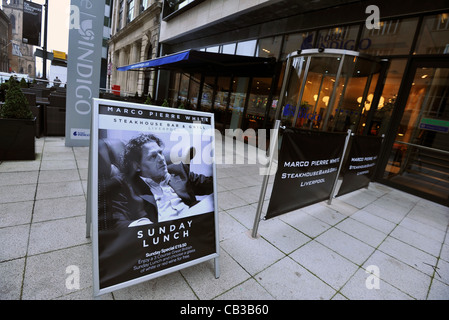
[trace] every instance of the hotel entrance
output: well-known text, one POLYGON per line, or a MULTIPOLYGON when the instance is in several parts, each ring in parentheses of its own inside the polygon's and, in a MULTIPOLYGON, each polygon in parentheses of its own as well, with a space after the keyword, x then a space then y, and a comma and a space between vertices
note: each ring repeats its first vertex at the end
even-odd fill
POLYGON ((373 113, 379 102, 379 96, 380 88, 383 84, 382 79, 387 63, 373 57, 354 51, 334 49, 309 49, 289 55, 283 84, 278 105, 276 119, 280 119, 284 125, 304 129, 333 132, 346 132, 349 128, 353 133, 378 135, 378 127, 373 125, 373 113))
POLYGON ((398 96, 397 107, 393 114, 390 128, 384 151, 384 162, 381 168, 380 181, 392 186, 446 205, 449 205, 449 64, 448 60, 428 59, 417 59, 411 63, 404 81, 402 89, 398 96))

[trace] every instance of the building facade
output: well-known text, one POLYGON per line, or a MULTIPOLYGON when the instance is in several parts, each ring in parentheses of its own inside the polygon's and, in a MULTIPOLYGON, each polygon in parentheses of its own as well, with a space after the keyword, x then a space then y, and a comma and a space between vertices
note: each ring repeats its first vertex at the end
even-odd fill
POLYGON ((12 58, 10 59, 9 68, 13 72, 24 74, 28 74, 29 77, 34 78, 36 77, 36 72, 34 55, 33 46, 22 42, 23 20, 23 0, 17 0, 9 1, 3 0, 2 5, 4 13, 7 15, 10 21, 12 34, 11 44, 12 48, 12 58))
POLYGON ((151 59, 157 56, 158 52, 160 20, 162 5, 161 1, 153 0, 114 0, 113 5, 111 31, 111 37, 109 41, 109 51, 108 60, 110 75, 107 86, 108 89, 113 89, 115 93, 119 93, 123 96, 135 96, 133 95, 145 96, 149 95, 154 96, 155 84, 155 72, 149 72, 142 70, 134 72, 126 73, 116 71, 117 67, 145 60, 151 59))
MULTIPOLYGON (((178 68, 158 67, 156 100, 168 100, 170 107, 183 107, 215 113, 217 128, 244 129, 271 128, 278 118, 284 125, 316 130, 340 132, 350 129, 357 134, 384 136, 384 143, 376 173, 376 181, 449 205, 449 132, 449 5, 443 0, 424 2, 415 0, 409 1, 327 1, 259 0, 254 1, 232 0, 164 0, 159 41, 159 56, 171 55, 189 50, 216 53, 218 61, 222 55, 231 55, 273 59, 277 62, 272 75, 238 74, 221 73, 213 68, 191 71, 187 63, 178 68), (365 56, 377 66, 374 72, 361 72, 362 60, 365 56)), ((129 64, 138 61, 135 54, 127 54, 129 64)), ((126 59, 117 54, 121 61, 120 65, 127 65, 126 59)), ((149 60, 150 55, 141 54, 141 61, 149 60)), ((127 71, 117 77, 123 77, 136 71, 127 71)))

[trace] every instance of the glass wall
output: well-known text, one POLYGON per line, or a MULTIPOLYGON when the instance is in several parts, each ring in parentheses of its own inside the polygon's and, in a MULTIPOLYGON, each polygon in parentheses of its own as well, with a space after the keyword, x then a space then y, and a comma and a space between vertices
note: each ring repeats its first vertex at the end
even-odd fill
POLYGON ((410 52, 418 23, 419 17, 414 18, 390 20, 380 22, 380 29, 371 29, 363 28, 362 36, 358 48, 360 52, 376 56, 404 55, 408 55, 410 52))
POLYGON ((271 79, 267 78, 255 78, 252 80, 248 104, 246 114, 246 121, 243 127, 243 129, 251 128, 256 130, 264 126, 268 105, 271 89, 271 79))
POLYGON ((226 110, 229 102, 228 97, 229 99, 229 94, 231 83, 231 77, 217 77, 217 86, 216 90, 213 110, 215 115, 216 128, 220 130, 225 130, 225 124, 227 120, 226 110))
POLYGON ((286 60, 288 55, 298 50, 305 49, 309 49, 313 47, 315 32, 304 32, 300 33, 289 34, 284 36, 284 41, 281 53, 281 60, 286 60))
POLYGON ((305 50, 299 55, 290 58, 291 62, 286 81, 282 109, 281 119, 284 125, 307 129, 314 129, 322 131, 330 131, 343 132, 350 129, 354 132, 362 131, 366 120, 366 114, 376 86, 379 78, 380 65, 377 61, 360 56, 357 52, 341 50, 335 50, 330 53, 320 53, 317 49, 305 50))
POLYGON ((399 186, 416 190, 424 194, 430 195, 449 206, 449 182, 447 178, 449 174, 449 141, 447 137, 449 130, 449 68, 419 66, 413 70, 414 74, 405 106, 383 176, 383 178, 399 186))
POLYGON ((441 14, 424 17, 417 44, 416 49, 414 53, 419 54, 445 54, 449 53, 449 13, 441 13, 441 14))
POLYGON ((205 78, 202 92, 201 105, 201 109, 202 111, 211 112, 212 110, 213 102, 215 97, 214 94, 214 90, 216 86, 216 77, 209 76, 205 78))
POLYGON ((321 48, 346 49, 345 50, 356 50, 356 42, 359 28, 358 24, 353 26, 344 26, 321 30, 318 32, 318 36, 317 43, 316 47, 321 48))
POLYGON ((235 77, 232 82, 232 87, 228 112, 228 116, 226 120, 226 128, 235 129, 241 128, 246 101, 248 89, 249 79, 248 77, 235 77))
POLYGON ((395 59, 391 61, 386 77, 383 90, 377 106, 371 106, 377 109, 374 112, 373 118, 367 131, 369 135, 376 135, 380 136, 387 133, 394 108, 395 108, 398 94, 403 77, 407 62, 407 59, 395 59))
POLYGON ((196 110, 198 107, 198 98, 200 90, 201 80, 201 74, 195 74, 190 76, 189 92, 188 105, 185 107, 189 109, 196 110))
MULTIPOLYGON (((344 25, 256 39, 213 45, 199 50, 221 53, 275 58, 284 67, 279 67, 281 84, 287 56, 300 50, 307 50, 311 48, 323 48, 327 51, 336 49, 353 50, 374 56, 387 58, 390 66, 386 73, 385 83, 379 97, 373 97, 379 75, 375 73, 370 76, 362 76, 357 74, 364 61, 347 57, 339 78, 336 77, 340 61, 338 57, 320 57, 316 56, 311 59, 308 74, 303 73, 308 60, 304 58, 296 58, 292 67, 296 72, 290 73, 283 104, 277 112, 283 122, 306 128, 335 131, 344 131, 349 128, 365 134, 382 134, 386 133, 406 66, 413 54, 436 54, 449 53, 449 46, 446 42, 449 37, 449 13, 440 13, 421 17, 397 18, 380 21, 380 29, 367 29, 363 23, 344 25), (335 87, 335 96, 330 94, 335 87)), ((258 126, 269 127, 275 117, 278 99, 276 91, 266 92, 271 86, 272 79, 266 79, 270 85, 263 85, 265 92, 258 92, 256 88, 261 88, 259 79, 247 79, 244 84, 240 79, 235 79, 240 85, 238 89, 230 77, 205 77, 202 89, 199 74, 190 79, 190 75, 179 76, 172 82, 170 94, 178 105, 183 102, 190 103, 193 108, 217 112, 224 125, 230 125, 232 118, 243 127, 258 126), (172 87, 177 86, 179 91, 175 99, 172 87), (197 96, 201 95, 200 105, 197 96), (270 121, 265 119, 268 114, 270 121)))
POLYGON ((186 106, 188 102, 188 96, 190 81, 190 76, 187 74, 182 73, 180 77, 180 84, 178 94, 178 108, 182 103, 182 108, 186 106))
POLYGON ((275 58, 277 59, 279 55, 282 43, 282 36, 278 36, 276 37, 272 37, 261 39, 259 41, 257 47, 256 56, 260 57, 271 58, 269 57, 275 58))

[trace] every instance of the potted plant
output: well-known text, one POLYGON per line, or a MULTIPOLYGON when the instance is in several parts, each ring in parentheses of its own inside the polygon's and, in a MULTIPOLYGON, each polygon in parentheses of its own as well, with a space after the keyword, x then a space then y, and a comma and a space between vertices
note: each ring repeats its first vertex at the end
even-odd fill
POLYGON ((11 76, 8 83, 8 88, 6 92, 5 102, 0 109, 0 161, 5 160, 35 160, 35 123, 36 119, 33 115, 29 107, 28 101, 21 90, 18 82, 11 76))

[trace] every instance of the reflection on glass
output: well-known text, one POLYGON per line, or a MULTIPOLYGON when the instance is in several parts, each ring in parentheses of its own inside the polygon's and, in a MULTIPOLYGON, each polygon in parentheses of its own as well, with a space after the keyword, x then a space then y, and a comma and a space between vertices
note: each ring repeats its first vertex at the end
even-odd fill
POLYGON ((227 124, 228 122, 231 129, 236 129, 241 127, 242 118, 244 110, 245 105, 248 86, 249 78, 245 77, 233 78, 231 95, 230 97, 229 112, 231 113, 230 118, 228 115, 227 124))
POLYGON ((184 108, 187 104, 188 94, 189 88, 190 76, 187 74, 181 74, 180 85, 178 93, 178 107, 184 108))
POLYGON ((286 88, 281 117, 284 125, 307 129, 314 129, 322 131, 329 131, 344 132, 350 129, 354 132, 362 134, 367 115, 374 97, 374 91, 379 77, 380 65, 376 62, 361 57, 345 54, 313 54, 308 57, 300 56, 292 59, 292 65, 289 71, 289 77, 286 88))
POLYGON ((409 54, 418 22, 418 18, 411 18, 409 19, 380 21, 380 29, 371 29, 363 28, 363 32, 359 46, 359 51, 365 53, 378 56, 392 55, 409 54))
POLYGON ((300 33, 285 35, 281 55, 281 60, 286 59, 288 55, 299 50, 304 49, 309 49, 313 47, 313 44, 315 32, 304 32, 300 33))
POLYGON ((384 87, 380 98, 383 99, 383 104, 380 102, 373 116, 373 119, 368 130, 368 134, 380 136, 387 133, 387 129, 391 118, 392 113, 395 107, 397 95, 402 81, 403 75, 407 61, 404 59, 393 59, 388 69, 384 87))
POLYGON ((196 74, 191 76, 189 90, 189 101, 187 106, 185 107, 188 109, 197 109, 198 105, 198 97, 200 88, 201 80, 201 74, 196 74))
POLYGON ((217 82, 217 89, 216 96, 214 102, 214 108, 215 120, 217 129, 222 130, 220 129, 225 129, 224 124, 226 117, 226 108, 228 103, 228 99, 230 86, 230 77, 218 77, 217 82))
POLYGON ((317 43, 317 48, 328 48, 350 50, 355 50, 356 46, 356 41, 359 27, 356 25, 353 26, 336 27, 324 30, 320 30, 318 34, 317 43))
POLYGON ((266 110, 269 96, 271 88, 271 78, 254 78, 251 85, 251 89, 249 98, 247 111, 246 116, 246 120, 245 129, 248 128, 257 129, 262 127, 265 119, 266 110))
POLYGON ((419 190, 445 200, 449 200, 449 165, 449 141, 447 137, 449 130, 449 68, 417 68, 397 134, 384 174, 385 178, 399 184, 419 190))
POLYGON ((259 41, 256 56, 261 57, 268 57, 266 58, 272 57, 277 58, 279 54, 280 49, 282 42, 282 36, 275 36, 277 37, 272 37, 261 39, 259 41))
POLYGON ((442 13, 437 15, 424 17, 424 20, 420 32, 417 44, 417 48, 415 53, 420 54, 444 54, 449 53, 449 45, 448 41, 449 37, 449 13, 442 13))
POLYGON ((234 43, 230 43, 232 44, 226 44, 222 46, 222 53, 225 54, 235 54, 236 44, 234 43))
POLYGON ((290 70, 288 70, 288 78, 284 81, 288 81, 283 102, 281 117, 282 125, 290 126, 292 125, 293 119, 300 95, 300 91, 303 80, 304 75, 304 71, 306 67, 306 61, 311 58, 305 57, 297 57, 292 59, 292 64, 290 70))
POLYGON ((203 111, 210 112, 212 109, 212 102, 215 84, 215 77, 205 77, 203 88, 201 104, 201 108, 203 111))
POLYGON ((168 99, 170 107, 177 107, 178 97, 179 88, 180 84, 181 74, 176 72, 172 72, 171 75, 169 90, 169 99, 168 99))
POLYGON ((256 47, 256 40, 249 40, 251 41, 239 42, 237 45, 237 49, 236 53, 237 55, 248 56, 254 56, 256 47))

